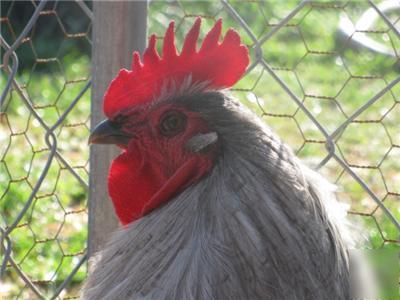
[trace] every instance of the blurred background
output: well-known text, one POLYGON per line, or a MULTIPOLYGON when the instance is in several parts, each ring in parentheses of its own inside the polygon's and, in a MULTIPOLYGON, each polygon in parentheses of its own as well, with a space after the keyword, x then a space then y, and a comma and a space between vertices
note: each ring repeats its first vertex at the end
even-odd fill
MULTIPOLYGON (((252 62, 248 72, 234 88, 234 94, 261 117, 309 166, 316 168, 338 187, 337 193, 341 202, 349 208, 349 215, 363 239, 363 248, 398 253, 400 246, 399 230, 395 223, 400 221, 400 59, 400 1, 317 1, 300 4, 300 1, 149 1, 148 31, 162 37, 170 20, 175 20, 178 50, 181 46, 182 38, 198 15, 206 18, 201 32, 207 32, 218 18, 224 18, 224 30, 235 27, 250 50, 252 62), (334 154, 326 148, 327 140, 332 142, 334 154)), ((12 56, 5 61, 6 50, 18 39, 39 5, 39 1, 1 1, 1 62, 0 89, 2 96, 0 119, 0 227, 2 231, 2 259, 7 256, 7 262, 1 265, 5 276, 0 284, 0 299, 33 299, 43 297, 69 299, 77 298, 87 271, 86 258, 88 213, 87 208, 89 173, 87 139, 90 127, 90 102, 92 1, 48 1, 14 52, 18 61, 13 84, 8 89, 8 81, 16 64, 12 56), (46 134, 50 130, 55 136, 46 134)), ((400 266, 397 261, 386 275, 390 280, 398 283, 400 266)), ((397 299, 398 288, 388 289, 382 299, 397 299)))

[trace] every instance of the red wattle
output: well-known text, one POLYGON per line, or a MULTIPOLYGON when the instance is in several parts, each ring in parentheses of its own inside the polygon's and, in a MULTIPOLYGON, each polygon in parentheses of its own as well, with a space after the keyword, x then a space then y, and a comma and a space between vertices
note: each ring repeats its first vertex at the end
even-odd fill
POLYGON ((139 151, 136 153, 131 153, 125 152, 118 156, 112 163, 109 175, 108 186, 109 184, 109 193, 114 205, 115 210, 118 217, 123 225, 129 224, 152 211, 173 198, 173 197, 198 180, 212 168, 212 158, 200 154, 191 157, 178 168, 172 175, 168 177, 161 171, 159 163, 153 160, 144 159, 139 151))

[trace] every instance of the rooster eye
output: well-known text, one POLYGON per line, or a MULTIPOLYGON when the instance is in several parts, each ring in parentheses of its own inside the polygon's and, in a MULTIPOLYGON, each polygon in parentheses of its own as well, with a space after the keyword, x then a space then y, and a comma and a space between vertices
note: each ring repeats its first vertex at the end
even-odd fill
POLYGON ((159 127, 160 129, 160 133, 164 136, 168 137, 172 137, 183 131, 185 128, 187 119, 186 115, 181 112, 174 110, 165 113, 161 118, 161 119, 159 127))

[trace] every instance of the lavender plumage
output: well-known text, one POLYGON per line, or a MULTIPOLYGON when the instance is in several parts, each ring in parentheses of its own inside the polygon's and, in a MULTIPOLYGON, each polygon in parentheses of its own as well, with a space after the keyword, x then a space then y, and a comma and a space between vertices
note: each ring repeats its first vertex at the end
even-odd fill
POLYGON ((352 299, 352 293, 348 251, 353 245, 342 206, 334 199, 332 187, 318 174, 308 168, 297 159, 289 148, 256 117, 230 96, 220 92, 206 92, 182 96, 165 100, 200 114, 218 135, 219 151, 213 169, 197 183, 189 187, 166 204, 115 233, 108 245, 97 257, 97 262, 83 289, 82 299, 292 299, 352 299))

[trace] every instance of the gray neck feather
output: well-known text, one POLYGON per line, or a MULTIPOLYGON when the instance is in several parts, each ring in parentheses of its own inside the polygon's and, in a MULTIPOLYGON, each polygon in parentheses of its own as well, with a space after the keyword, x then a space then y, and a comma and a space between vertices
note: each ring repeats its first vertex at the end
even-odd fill
POLYGON ((347 248, 351 246, 345 222, 336 211, 343 211, 332 195, 332 187, 317 174, 305 167, 273 133, 240 106, 220 93, 210 93, 192 97, 183 104, 189 108, 201 112, 221 139, 221 151, 212 171, 197 184, 187 189, 164 206, 115 233, 108 245, 99 255, 94 271, 90 274, 83 291, 83 299, 350 299, 349 274, 347 248))

